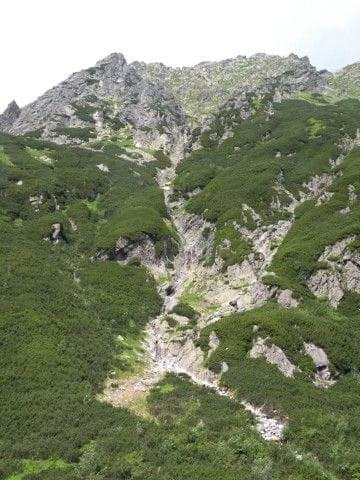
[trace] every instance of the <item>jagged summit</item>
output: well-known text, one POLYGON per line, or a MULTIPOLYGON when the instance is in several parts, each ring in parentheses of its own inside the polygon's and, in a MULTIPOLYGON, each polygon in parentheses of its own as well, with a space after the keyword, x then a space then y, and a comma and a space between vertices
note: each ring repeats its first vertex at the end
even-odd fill
POLYGON ((20 109, 16 101, 17 100, 12 100, 7 107, 4 113, 8 111, 10 112, 19 113, 20 113, 20 109))
POLYGON ((113 52, 97 62, 96 65, 101 65, 105 64, 112 63, 126 64, 127 62, 125 56, 120 52, 113 52))
POLYGON ((174 132, 196 124, 202 124, 235 97, 242 103, 247 93, 256 91, 256 95, 262 95, 277 91, 278 97, 286 96, 295 91, 321 91, 326 84, 327 76, 317 71, 310 63, 307 57, 300 58, 293 54, 283 57, 261 53, 249 57, 241 56, 221 61, 205 62, 189 67, 170 67, 161 63, 127 62, 123 53, 112 53, 91 67, 73 74, 68 79, 48 91, 31 104, 23 108, 20 114, 8 117, 1 126, 2 130, 17 134, 37 130, 42 137, 65 143, 66 139, 60 133, 69 128, 93 128, 98 136, 125 126, 131 128, 138 143, 145 145, 164 145, 170 142, 174 132))
POLYGON ((6 130, 11 127, 11 126, 19 116, 21 111, 18 105, 14 99, 13 101, 9 103, 9 104, 5 110, 0 116, 0 130, 6 130))

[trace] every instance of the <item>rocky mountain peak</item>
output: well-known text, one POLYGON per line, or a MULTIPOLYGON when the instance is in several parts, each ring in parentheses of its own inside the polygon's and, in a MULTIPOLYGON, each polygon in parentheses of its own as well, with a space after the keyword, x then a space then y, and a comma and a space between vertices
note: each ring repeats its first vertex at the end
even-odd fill
POLYGON ((123 54, 115 52, 100 60, 94 66, 75 73, 66 80, 48 91, 31 104, 18 111, 14 109, 1 118, 0 129, 11 133, 22 134, 30 131, 37 132, 44 138, 63 143, 83 143, 82 139, 67 136, 74 134, 74 129, 90 129, 92 138, 100 138, 124 127, 131 130, 135 142, 144 147, 170 146, 174 138, 195 126, 204 126, 224 108, 243 108, 247 115, 253 109, 248 103, 249 94, 257 98, 275 95, 278 100, 297 92, 320 92, 327 88, 331 74, 321 71, 312 66, 308 58, 291 54, 287 57, 259 53, 250 57, 242 56, 219 61, 206 61, 190 67, 172 68, 161 63, 127 62, 123 54))
POLYGON ((4 112, 0 116, 0 130, 5 130, 10 127, 19 116, 21 111, 18 105, 14 99, 7 107, 4 112))
POLYGON ((126 64, 127 62, 125 57, 122 53, 118 52, 113 52, 104 58, 100 60, 96 63, 96 66, 99 67, 111 64, 112 65, 117 65, 117 64, 122 66, 126 64))

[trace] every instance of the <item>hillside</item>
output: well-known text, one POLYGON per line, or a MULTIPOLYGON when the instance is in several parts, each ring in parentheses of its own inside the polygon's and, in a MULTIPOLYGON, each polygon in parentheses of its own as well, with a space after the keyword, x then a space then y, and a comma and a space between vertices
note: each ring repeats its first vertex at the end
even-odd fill
POLYGON ((301 479, 354 480, 360 477, 360 409, 359 405, 360 333, 360 112, 358 63, 333 74, 313 68, 307 58, 258 55, 173 69, 162 64, 127 63, 122 54, 113 54, 88 69, 74 74, 22 110, 13 102, 0 118, 0 280, 1 379, 0 406, 0 477, 9 480, 227 479, 301 479))

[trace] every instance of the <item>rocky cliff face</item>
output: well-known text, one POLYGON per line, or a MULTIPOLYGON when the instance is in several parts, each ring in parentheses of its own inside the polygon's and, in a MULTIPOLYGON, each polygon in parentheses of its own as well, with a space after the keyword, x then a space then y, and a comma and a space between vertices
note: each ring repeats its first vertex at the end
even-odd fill
POLYGON ((73 74, 66 80, 48 91, 33 103, 23 108, 20 113, 13 103, 2 117, 0 128, 11 133, 22 134, 35 131, 39 136, 64 143, 69 142, 68 128, 91 128, 98 138, 124 128, 130 128, 136 141, 143 146, 156 144, 165 146, 171 143, 174 131, 189 129, 190 125, 199 125, 226 105, 241 104, 246 111, 249 107, 249 95, 260 97, 270 94, 279 100, 295 91, 322 91, 329 75, 325 72, 318 72, 310 63, 307 57, 300 58, 293 54, 286 58, 259 54, 248 58, 242 56, 218 62, 204 62, 193 67, 171 68, 160 63, 148 64, 140 62, 127 63, 125 57, 119 53, 113 53, 92 67, 73 74))
POLYGON ((19 116, 21 111, 19 107, 15 101, 12 101, 8 106, 4 112, 0 116, 0 131, 6 131, 11 128, 19 116))

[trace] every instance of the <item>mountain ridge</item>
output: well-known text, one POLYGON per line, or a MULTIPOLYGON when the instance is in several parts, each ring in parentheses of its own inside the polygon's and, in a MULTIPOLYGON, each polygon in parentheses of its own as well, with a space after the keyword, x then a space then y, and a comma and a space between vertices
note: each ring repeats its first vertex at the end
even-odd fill
MULTIPOLYGON (((81 107, 86 108, 86 97, 98 96, 104 103, 88 105, 88 116, 86 126, 97 124, 91 116, 96 113, 96 107, 107 107, 110 120, 131 124, 135 124, 136 128, 161 128, 162 124, 173 126, 188 124, 186 117, 192 117, 196 124, 202 123, 201 117, 208 118, 234 96, 239 97, 257 88, 266 94, 278 82, 277 77, 284 77, 283 84, 278 87, 284 95, 299 90, 316 90, 322 88, 327 72, 318 72, 311 66, 307 57, 300 58, 293 54, 286 57, 257 54, 247 58, 242 56, 218 62, 204 62, 192 67, 172 68, 159 63, 132 62, 128 64, 122 54, 114 53, 97 62, 95 66, 73 74, 63 82, 49 90, 41 97, 22 109, 20 114, 11 124, 7 124, 5 130, 18 134, 33 130, 64 127, 81 125, 72 104, 79 101, 81 107), (200 118, 194 117, 194 112, 203 109, 200 118), (137 102, 137 109, 127 108, 129 101, 132 105, 137 102), (142 121, 139 116, 146 117, 142 121)), ((105 120, 97 119, 98 126, 105 120)), ((81 119, 87 118, 84 112, 81 119)))

